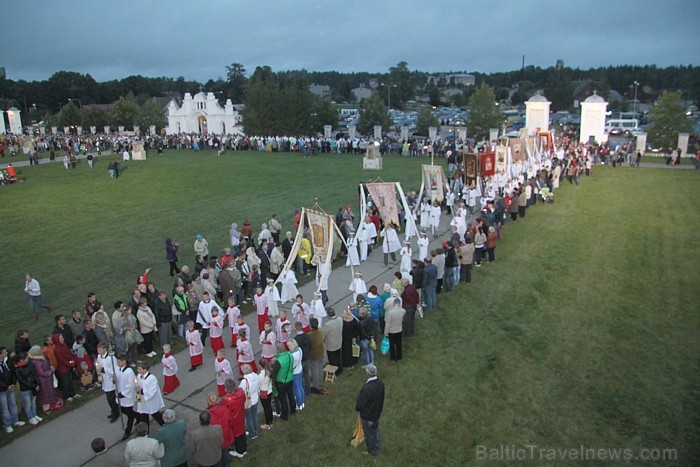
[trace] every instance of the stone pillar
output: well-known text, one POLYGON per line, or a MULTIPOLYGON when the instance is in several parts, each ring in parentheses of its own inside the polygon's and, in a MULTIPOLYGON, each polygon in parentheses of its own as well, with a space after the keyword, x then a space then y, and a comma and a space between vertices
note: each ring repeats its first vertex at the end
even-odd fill
POLYGON ((56 126, 52 126, 51 129, 51 133, 55 135, 56 134, 58 133, 58 128, 56 126))
POLYGON ((551 102, 549 101, 542 95, 538 92, 534 95, 525 103, 526 107, 526 127, 532 129, 538 128, 543 131, 549 131, 549 114, 551 102))
POLYGON ((82 126, 77 126, 76 129, 77 129, 77 133, 79 136, 82 135, 82 128, 83 130, 82 126))
POLYGON ((118 131, 120 134, 124 132, 124 126, 119 125, 118 127, 118 131))
POLYGON ((409 137, 408 133, 409 131, 409 127, 407 126, 401 126, 400 130, 401 140, 403 141, 407 141, 409 137))
POLYGON ((348 128, 348 133, 350 140, 355 139, 356 135, 356 126, 354 125, 349 125, 348 128))
POLYGON ((607 142, 608 136, 605 130, 605 119, 608 103, 594 91, 594 94, 581 102, 581 115, 580 134, 579 141, 583 143, 588 142, 592 138, 599 143, 607 142))
POLYGON ((324 125, 324 138, 328 138, 327 139, 331 138, 332 126, 333 125, 324 125))
POLYGON ((6 129, 4 121, 4 112, 0 111, 0 134, 6 134, 6 129))
POLYGON ((686 156, 688 148, 689 137, 689 133, 679 133, 678 140, 678 146, 676 147, 680 148, 681 152, 680 157, 682 157, 686 156))
POLYGON ((152 136, 155 136, 156 134, 156 126, 154 125, 150 125, 149 127, 149 131, 152 136))
POLYGON ((499 129, 497 128, 490 128, 489 131, 489 140, 490 142, 499 140, 498 139, 499 129))
POLYGON ((64 135, 68 135, 69 133, 69 127, 65 126, 67 127, 63 127, 64 135))
POLYGON ((39 127, 40 135, 44 136, 46 133, 46 128, 43 126, 41 126, 39 127))
POLYGON ((437 127, 429 127, 429 135, 428 135, 431 142, 435 141, 437 137, 437 127))
POLYGON ((636 136, 636 146, 635 151, 640 151, 642 155, 644 155, 646 150, 647 133, 645 132, 641 132, 643 133, 638 133, 636 136))
POLYGON ((137 137, 138 136, 140 135, 140 127, 135 125, 134 127, 133 125, 133 130, 137 137))
POLYGON ((97 134, 96 133, 96 126, 90 126, 90 133, 93 135, 97 134))
POLYGON ((8 119, 9 127, 9 132, 10 132, 16 135, 22 135, 21 111, 15 107, 11 107, 6 111, 8 119))
POLYGON ((463 127, 457 127, 456 130, 457 137, 463 142, 466 140, 467 136, 467 127, 461 126, 463 127))
POLYGON ((109 134, 110 132, 110 126, 104 126, 104 128, 103 129, 105 134, 109 134))
POLYGON ((381 139, 382 137, 382 126, 380 125, 375 125, 374 128, 374 138, 377 139, 381 139))

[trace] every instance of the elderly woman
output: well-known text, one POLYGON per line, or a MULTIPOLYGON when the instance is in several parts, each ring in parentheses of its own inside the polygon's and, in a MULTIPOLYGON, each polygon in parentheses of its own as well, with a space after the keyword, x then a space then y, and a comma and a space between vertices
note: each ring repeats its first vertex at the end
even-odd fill
MULTIPOLYGON (((249 433, 252 439, 256 439, 258 437, 260 427, 258 413, 259 392, 260 390, 259 376, 253 372, 252 367, 245 363, 241 368, 243 375, 243 377, 240 382, 239 386, 250 400, 251 405, 245 412, 246 425, 249 433)), ((293 342, 293 339, 288 342, 293 342)))
POLYGON ((95 333, 98 340, 98 344, 101 343, 107 346, 107 347, 114 346, 114 333, 111 327, 110 321, 107 315, 104 311, 97 311, 93 316, 92 320, 95 326, 95 333))
POLYGON ((346 308, 343 312, 342 341, 341 347, 342 367, 345 369, 351 369, 357 362, 358 358, 353 356, 352 351, 352 346, 360 340, 360 323, 350 311, 346 308))
POLYGON ((155 439, 164 445, 164 455, 161 459, 161 467, 187 467, 187 454, 186 438, 187 428, 184 420, 177 420, 175 412, 171 409, 166 409, 163 414, 164 425, 159 430, 155 439))
POLYGON ((34 367, 36 373, 39 379, 39 390, 37 394, 37 404, 41 405, 43 412, 47 414, 51 413, 51 410, 57 406, 58 398, 53 383, 53 370, 49 361, 44 356, 40 346, 36 345, 30 348, 29 353, 30 362, 34 367))
POLYGON ((497 242, 497 235, 496 230, 494 226, 490 226, 488 229, 488 233, 487 237, 486 242, 488 257, 488 262, 495 262, 495 250, 497 242))
POLYGON ((136 327, 137 327, 137 318, 133 316, 131 308, 127 305, 123 304, 120 311, 122 315, 115 326, 115 338, 117 353, 126 355, 129 365, 135 365, 137 360, 137 344, 143 339, 136 327))
POLYGON ((127 442, 126 448, 124 454, 125 459, 130 467, 136 466, 141 467, 157 467, 159 459, 163 458, 164 454, 164 445, 157 440, 148 436, 149 429, 147 422, 139 422, 135 427, 137 437, 127 442))

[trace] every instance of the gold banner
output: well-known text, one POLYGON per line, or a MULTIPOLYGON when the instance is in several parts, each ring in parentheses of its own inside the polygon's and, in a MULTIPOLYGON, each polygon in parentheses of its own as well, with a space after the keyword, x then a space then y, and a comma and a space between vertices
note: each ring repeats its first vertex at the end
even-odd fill
POLYGON ((438 204, 443 202, 445 193, 448 189, 449 185, 442 166, 430 165, 422 165, 423 177, 423 182, 425 189, 425 196, 430 198, 431 203, 437 200, 438 204))
POLYGON ((333 232, 333 228, 332 224, 334 221, 332 217, 327 214, 311 210, 307 210, 306 213, 308 217, 310 228, 311 239, 314 255, 314 265, 321 261, 325 261, 330 245, 330 237, 333 232))
POLYGON ((395 183, 369 183, 364 185, 369 192, 372 199, 373 203, 377 208, 381 217, 385 224, 391 222, 397 226, 401 225, 399 221, 398 210, 395 188, 395 183))

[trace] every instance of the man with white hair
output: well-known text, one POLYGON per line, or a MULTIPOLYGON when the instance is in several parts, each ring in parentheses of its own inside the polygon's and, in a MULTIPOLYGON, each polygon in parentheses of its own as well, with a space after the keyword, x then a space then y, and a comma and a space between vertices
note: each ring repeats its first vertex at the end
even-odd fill
POLYGON ((377 377, 377 367, 373 364, 369 364, 365 368, 368 378, 365 384, 362 388, 357 398, 355 410, 359 413, 367 446, 367 451, 369 455, 376 456, 381 452, 381 442, 379 430, 379 421, 383 408, 385 390, 383 381, 377 377))

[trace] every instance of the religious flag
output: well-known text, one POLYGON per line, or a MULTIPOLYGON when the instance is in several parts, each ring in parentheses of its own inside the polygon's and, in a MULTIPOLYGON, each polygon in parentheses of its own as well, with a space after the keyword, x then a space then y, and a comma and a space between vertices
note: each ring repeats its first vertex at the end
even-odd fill
POLYGON ((442 166, 432 165, 422 165, 423 185, 425 193, 431 202, 436 201, 441 204, 445 197, 445 193, 450 190, 448 181, 442 166))
POLYGON ((507 146, 497 146, 495 150, 496 162, 496 172, 502 173, 506 171, 507 167, 507 146))
POLYGON ((365 186, 369 192, 375 206, 378 210, 381 217, 385 224, 390 222, 397 226, 401 225, 399 219, 397 202, 395 188, 395 183, 367 183, 365 186))
POLYGON ((321 212, 310 210, 305 210, 309 221, 312 247, 313 245, 314 258, 318 257, 323 262, 327 256, 328 251, 331 244, 331 236, 333 233, 333 227, 334 219, 329 215, 321 212))
POLYGON ((491 152, 486 152, 481 155, 481 159, 483 174, 486 177, 493 176, 495 173, 495 153, 491 152))

